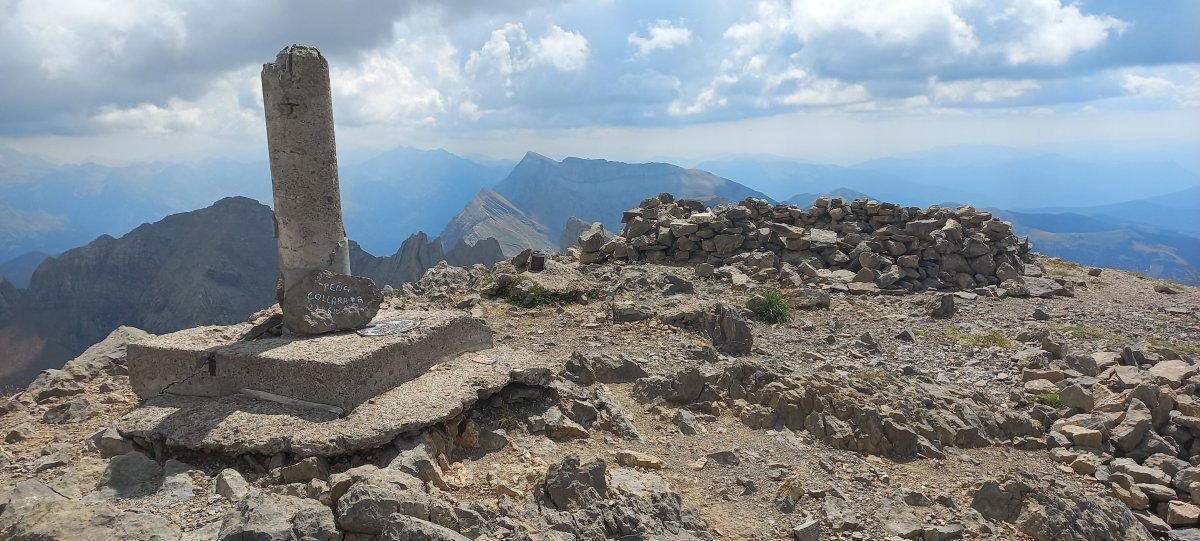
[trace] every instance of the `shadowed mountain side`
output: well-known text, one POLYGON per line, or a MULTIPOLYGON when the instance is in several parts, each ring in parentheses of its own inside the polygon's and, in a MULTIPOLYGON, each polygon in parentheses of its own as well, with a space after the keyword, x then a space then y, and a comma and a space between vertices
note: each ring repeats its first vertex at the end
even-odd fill
POLYGON ((444 260, 453 265, 462 266, 482 264, 490 268, 496 262, 504 258, 499 242, 492 238, 482 240, 470 245, 460 239, 449 251, 444 250, 441 240, 437 238, 430 241, 424 232, 419 232, 405 240, 398 251, 392 255, 383 257, 375 256, 363 250, 357 242, 350 241, 351 268, 354 275, 370 277, 381 287, 385 285, 397 286, 403 283, 416 281, 430 268, 444 260))
POLYGON ((586 220, 602 221, 609 230, 620 230, 622 211, 638 205, 642 199, 665 191, 684 199, 715 195, 719 200, 734 202, 748 197, 767 198, 765 194, 703 170, 688 169, 665 163, 647 163, 635 164, 595 159, 568 158, 558 162, 530 151, 505 179, 495 186, 495 190, 532 219, 548 227, 557 227, 573 216, 586 220))
POLYGON ((1120 268, 1194 284, 1200 283, 1200 237, 1145 225, 1122 221, 1109 216, 1091 216, 1068 213, 1034 213, 987 209, 999 218, 1012 221, 1015 233, 1029 237, 1037 252, 1078 262, 1085 265, 1120 268))
POLYGON ((32 276, 38 265, 47 258, 49 254, 34 251, 24 254, 5 262, 0 263, 0 277, 8 280, 15 286, 21 288, 27 287, 32 276))
POLYGON ((505 256, 512 256, 528 248, 550 252, 555 251, 555 245, 550 241, 547 227, 531 218, 501 194, 486 188, 480 191, 444 228, 440 237, 445 242, 460 242, 477 243, 482 239, 492 238, 497 240, 501 250, 505 256))
POLYGON ((45 260, 34 273, 28 289, 9 293, 11 317, 8 325, 0 329, 0 350, 6 353, 0 361, 0 383, 23 383, 42 369, 59 365, 88 345, 101 339, 119 325, 129 325, 158 333, 205 324, 236 322, 271 303, 277 269, 276 247, 271 234, 272 212, 268 207, 245 197, 230 197, 201 210, 171 215, 153 224, 144 224, 118 239, 105 235, 86 245, 45 260))
POLYGON ((1104 221, 1114 219, 1182 232, 1193 232, 1200 233, 1200 221, 1195 214, 1196 209, 1200 207, 1200 186, 1160 196, 1113 204, 1085 207, 1059 207, 1028 209, 1014 209, 1014 211, 1037 214, 1060 213, 1086 217, 1104 221))
MULTIPOLYGON (((157 222, 142 225, 118 239, 105 235, 86 245, 44 260, 34 273, 27 290, 0 279, 0 385, 24 385, 44 368, 57 367, 122 324, 133 326, 158 334, 201 325, 235 323, 274 303, 274 291, 278 269, 277 248, 272 233, 272 209, 246 197, 231 197, 199 210, 171 215, 157 222)), ((418 277, 443 259, 455 264, 493 263, 502 258, 499 243, 490 240, 469 245, 460 243, 446 253, 440 241, 420 233, 409 238, 393 256, 375 257, 352 243, 352 272, 395 286, 418 277)))
POLYGON ((439 149, 426 151, 401 147, 381 154, 363 163, 343 168, 341 179, 344 218, 348 236, 355 239, 367 250, 382 253, 391 252, 404 237, 421 231, 435 232, 445 224, 447 218, 462 209, 480 189, 492 186, 507 174, 511 166, 480 164, 439 149))

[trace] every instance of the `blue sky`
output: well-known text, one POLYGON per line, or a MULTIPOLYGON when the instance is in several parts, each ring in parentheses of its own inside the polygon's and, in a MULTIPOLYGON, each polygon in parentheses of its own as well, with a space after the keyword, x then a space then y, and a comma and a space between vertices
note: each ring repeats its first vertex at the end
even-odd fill
POLYGON ((630 1, 548 2, 539 0, 356 2, 353 9, 330 7, 338 2, 265 0, 250 2, 0 0, 0 101, 0 145, 62 161, 128 162, 149 160, 260 159, 266 154, 258 70, 288 43, 316 45, 331 61, 339 148, 346 157, 401 145, 514 158, 531 149, 555 157, 578 155, 630 160, 759 152, 839 163, 957 143, 1033 146, 1089 141, 1138 144, 1158 140, 1200 144, 1200 2, 912 0, 812 1, 630 1))

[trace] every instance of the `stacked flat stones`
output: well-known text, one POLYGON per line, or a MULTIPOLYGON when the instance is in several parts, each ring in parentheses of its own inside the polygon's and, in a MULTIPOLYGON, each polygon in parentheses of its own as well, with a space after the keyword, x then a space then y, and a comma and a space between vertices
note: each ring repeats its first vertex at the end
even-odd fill
POLYGON ((949 288, 970 289, 992 285, 1019 290, 1030 248, 1028 241, 1013 234, 1011 224, 968 206, 953 209, 934 206, 922 209, 861 199, 851 202, 838 198, 819 197, 807 211, 791 204, 773 204, 761 199, 747 199, 737 204, 710 208, 696 200, 678 200, 666 193, 642 201, 638 208, 623 212, 623 234, 599 246, 586 232, 581 238, 581 262, 599 262, 614 259, 655 263, 671 261, 720 266, 741 263, 764 274, 777 275, 789 264, 803 274, 816 277, 821 269, 853 273, 853 281, 873 283, 877 288, 914 291, 949 288))
MULTIPOLYGON (((1033 417, 1050 430, 1046 442, 1053 458, 1078 474, 1091 476, 1108 486, 1112 494, 1132 510, 1135 517, 1153 533, 1164 533, 1173 528, 1200 526, 1200 432, 1200 399, 1196 398, 1200 382, 1200 367, 1192 358, 1168 348, 1154 348, 1140 342, 1125 347, 1121 352, 1105 351, 1092 353, 1068 351, 1064 343, 1042 336, 1040 348, 1029 348, 1015 354, 1012 359, 1020 365, 1027 395, 1057 395, 1062 405, 1035 405, 1031 411, 1033 417)), ((1018 338, 1038 339, 1034 332, 1031 336, 1018 338)))

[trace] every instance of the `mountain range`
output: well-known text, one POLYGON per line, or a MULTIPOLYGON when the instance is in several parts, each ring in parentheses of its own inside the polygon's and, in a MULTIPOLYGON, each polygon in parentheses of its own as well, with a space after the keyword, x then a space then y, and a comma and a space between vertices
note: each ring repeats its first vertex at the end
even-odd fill
MULTIPOLYGON (((0 280, 0 389, 7 384, 24 385, 43 369, 58 366, 122 324, 134 326, 156 334, 202 325, 235 323, 275 302, 274 293, 278 264, 270 207, 241 196, 221 199, 207 208, 171 215, 154 223, 141 225, 118 239, 105 234, 85 245, 42 260, 25 288, 18 288, 7 280, 0 280)), ((444 259, 457 265, 490 264, 503 257, 494 239, 471 245, 460 243, 446 251, 438 238, 431 241, 421 232, 407 239, 392 256, 374 257, 351 240, 351 268, 355 274, 373 278, 379 285, 415 281, 428 269, 444 259)))
POLYGON ((743 185, 698 169, 687 169, 667 163, 634 164, 604 160, 567 158, 560 162, 529 151, 506 177, 491 190, 481 190, 465 209, 454 217, 442 231, 441 237, 447 244, 463 238, 470 240, 497 238, 506 254, 512 255, 526 248, 554 251, 558 249, 560 233, 572 218, 602 222, 607 229, 620 231, 622 211, 637 205, 648 196, 667 191, 682 198, 700 199, 710 203, 738 201, 747 197, 766 198, 764 194, 743 185))
MULTIPOLYGON (((1160 164, 1145 169, 1155 177, 1115 188, 1089 189, 1086 179, 1062 179, 1061 186, 1039 187, 1054 177, 1107 171, 1099 165, 1017 149, 995 151, 970 147, 865 163, 849 167, 764 157, 721 158, 704 165, 730 176, 664 163, 636 164, 573 157, 557 161, 530 151, 518 163, 482 163, 441 151, 397 149, 343 168, 342 182, 353 272, 393 285, 418 279, 424 271, 443 259, 455 264, 489 264, 528 248, 556 252, 585 224, 598 221, 611 231, 621 231, 621 212, 662 191, 715 204, 755 197, 807 205, 820 194, 851 199, 867 196, 912 205, 972 203, 1012 222, 1018 234, 1030 236, 1036 250, 1091 265, 1120 267, 1192 283, 1200 282, 1200 226, 1194 216, 1200 205, 1200 180, 1186 168, 1160 164), (1000 189, 1002 174, 1018 175, 1024 167, 1043 167, 1041 173, 1009 182, 1010 190, 1000 189)), ((58 166, 0 151, 0 254, 0 383, 25 381, 42 368, 56 365, 122 323, 159 333, 195 325, 237 321, 270 304, 277 265, 270 230, 270 208, 249 197, 213 197, 219 192, 258 192, 258 201, 269 201, 269 174, 263 164, 213 163, 184 165, 143 164, 123 167, 93 165, 58 166), (208 196, 217 204, 195 203, 208 196)), ((1136 167, 1113 167, 1101 181, 1135 173, 1136 167)))

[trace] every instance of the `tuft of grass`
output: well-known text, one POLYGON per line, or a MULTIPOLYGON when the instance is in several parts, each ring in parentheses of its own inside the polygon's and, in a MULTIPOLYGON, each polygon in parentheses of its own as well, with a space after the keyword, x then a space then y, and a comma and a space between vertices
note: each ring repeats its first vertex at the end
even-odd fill
POLYGON ((1101 329, 1082 324, 1069 324, 1057 326, 1057 330, 1073 338, 1077 339, 1098 340, 1107 337, 1108 333, 1101 329))
POLYGON ((1188 343, 1172 342, 1168 340, 1153 337, 1148 340, 1149 345, 1155 348, 1165 348, 1170 349, 1178 353, 1193 356, 1200 356, 1200 343, 1188 343))
POLYGON ((956 326, 948 326, 944 332, 945 338, 953 344, 980 348, 993 347, 998 347, 1004 349, 1010 349, 1014 347, 1014 342, 1006 337, 998 331, 993 331, 981 334, 973 334, 965 333, 956 326))
POLYGON ((1071 260, 1046 257, 1041 259, 1045 264, 1071 269, 1077 269, 1083 266, 1079 263, 1071 260))
POLYGON ((1068 260, 1055 258, 1044 258, 1040 260, 1042 261, 1044 270, 1050 275, 1062 277, 1067 277, 1072 273, 1068 271, 1080 270, 1083 266, 1076 262, 1068 260))
POLYGON ((501 408, 498 414, 498 424, 500 428, 507 430, 511 429, 516 426, 516 416, 510 407, 506 404, 501 407, 501 408))
MULTIPOLYGON (((579 302, 578 293, 561 293, 550 291, 527 276, 519 276, 512 282, 499 290, 496 294, 516 306, 529 308, 550 305, 558 305, 571 304, 579 302), (529 284, 528 290, 519 286, 529 284)), ((599 293, 595 290, 588 290, 583 293, 589 298, 597 298, 599 293)))
POLYGON ((1061 409, 1063 406, 1058 394, 1054 393, 1044 393, 1040 394, 1034 395, 1033 402, 1045 405, 1055 409, 1061 409))
POLYGON ((891 378, 890 374, 882 370, 876 369, 864 369, 853 374, 856 378, 867 380, 885 380, 891 378))
POLYGON ((792 310, 786 299, 777 291, 770 290, 760 293, 765 300, 763 306, 756 310, 756 315, 765 322, 774 324, 779 323, 786 323, 792 321, 792 310))
POLYGON ((1054 326, 1055 330, 1071 338, 1081 340, 1099 341, 1109 348, 1120 348, 1125 344, 1126 340, 1119 336, 1100 328, 1082 324, 1067 324, 1054 326))

